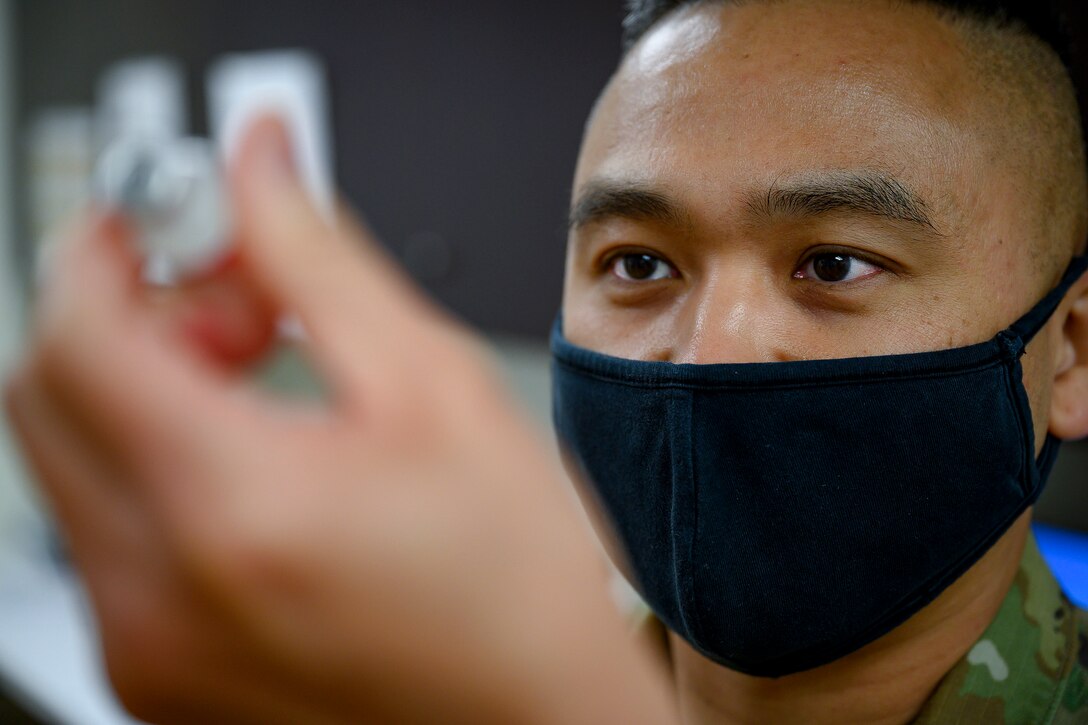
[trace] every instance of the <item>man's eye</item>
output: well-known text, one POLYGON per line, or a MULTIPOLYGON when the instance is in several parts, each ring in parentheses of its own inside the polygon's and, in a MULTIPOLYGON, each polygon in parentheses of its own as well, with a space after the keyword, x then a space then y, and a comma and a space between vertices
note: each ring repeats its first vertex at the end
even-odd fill
POLYGON ((841 253, 824 253, 814 255, 807 260, 802 267, 793 274, 794 278, 814 280, 827 283, 837 283, 854 281, 874 276, 884 271, 881 267, 853 256, 841 253))
POLYGON ((676 270, 664 260, 649 254, 639 253, 627 253, 615 257, 609 265, 613 274, 626 281, 654 281, 678 277, 676 270))

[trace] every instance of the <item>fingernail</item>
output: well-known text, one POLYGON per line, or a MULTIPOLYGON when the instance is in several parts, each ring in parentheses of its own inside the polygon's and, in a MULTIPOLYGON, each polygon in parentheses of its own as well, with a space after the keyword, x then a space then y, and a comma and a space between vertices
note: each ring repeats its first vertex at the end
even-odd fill
POLYGON ((285 127, 279 119, 267 118, 258 122, 254 131, 258 162, 264 172, 275 177, 286 179, 294 179, 297 173, 294 155, 285 127))

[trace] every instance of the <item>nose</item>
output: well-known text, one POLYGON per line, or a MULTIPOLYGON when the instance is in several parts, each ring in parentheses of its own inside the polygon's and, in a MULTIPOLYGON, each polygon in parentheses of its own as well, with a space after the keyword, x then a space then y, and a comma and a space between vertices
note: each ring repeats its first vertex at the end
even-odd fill
POLYGON ((788 328, 785 324, 784 301, 777 301, 773 285, 764 275, 737 269, 717 273, 708 277, 692 291, 682 307, 673 329, 673 338, 669 357, 671 362, 702 364, 782 361, 793 358, 788 352, 788 328))

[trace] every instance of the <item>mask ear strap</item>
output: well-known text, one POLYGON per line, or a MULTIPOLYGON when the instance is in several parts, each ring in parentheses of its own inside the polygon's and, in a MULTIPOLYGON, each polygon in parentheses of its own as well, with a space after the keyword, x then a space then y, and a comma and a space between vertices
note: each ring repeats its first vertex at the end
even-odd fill
POLYGON ((1073 258, 1059 283, 1036 305, 1007 330, 1005 334, 1018 338, 1025 347, 1047 322, 1059 305, 1072 285, 1076 283, 1082 275, 1088 268, 1088 256, 1079 256, 1073 258))

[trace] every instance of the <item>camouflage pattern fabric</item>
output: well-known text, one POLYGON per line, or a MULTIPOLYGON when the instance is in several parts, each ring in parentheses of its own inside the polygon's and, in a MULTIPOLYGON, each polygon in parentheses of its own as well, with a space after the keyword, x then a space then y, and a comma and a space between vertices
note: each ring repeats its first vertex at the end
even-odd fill
POLYGON ((1018 574, 995 619, 967 655, 948 673, 915 721, 916 725, 1067 725, 1088 722, 1088 616, 1069 602, 1040 554, 1034 537, 1030 536, 1026 544, 1018 574))

